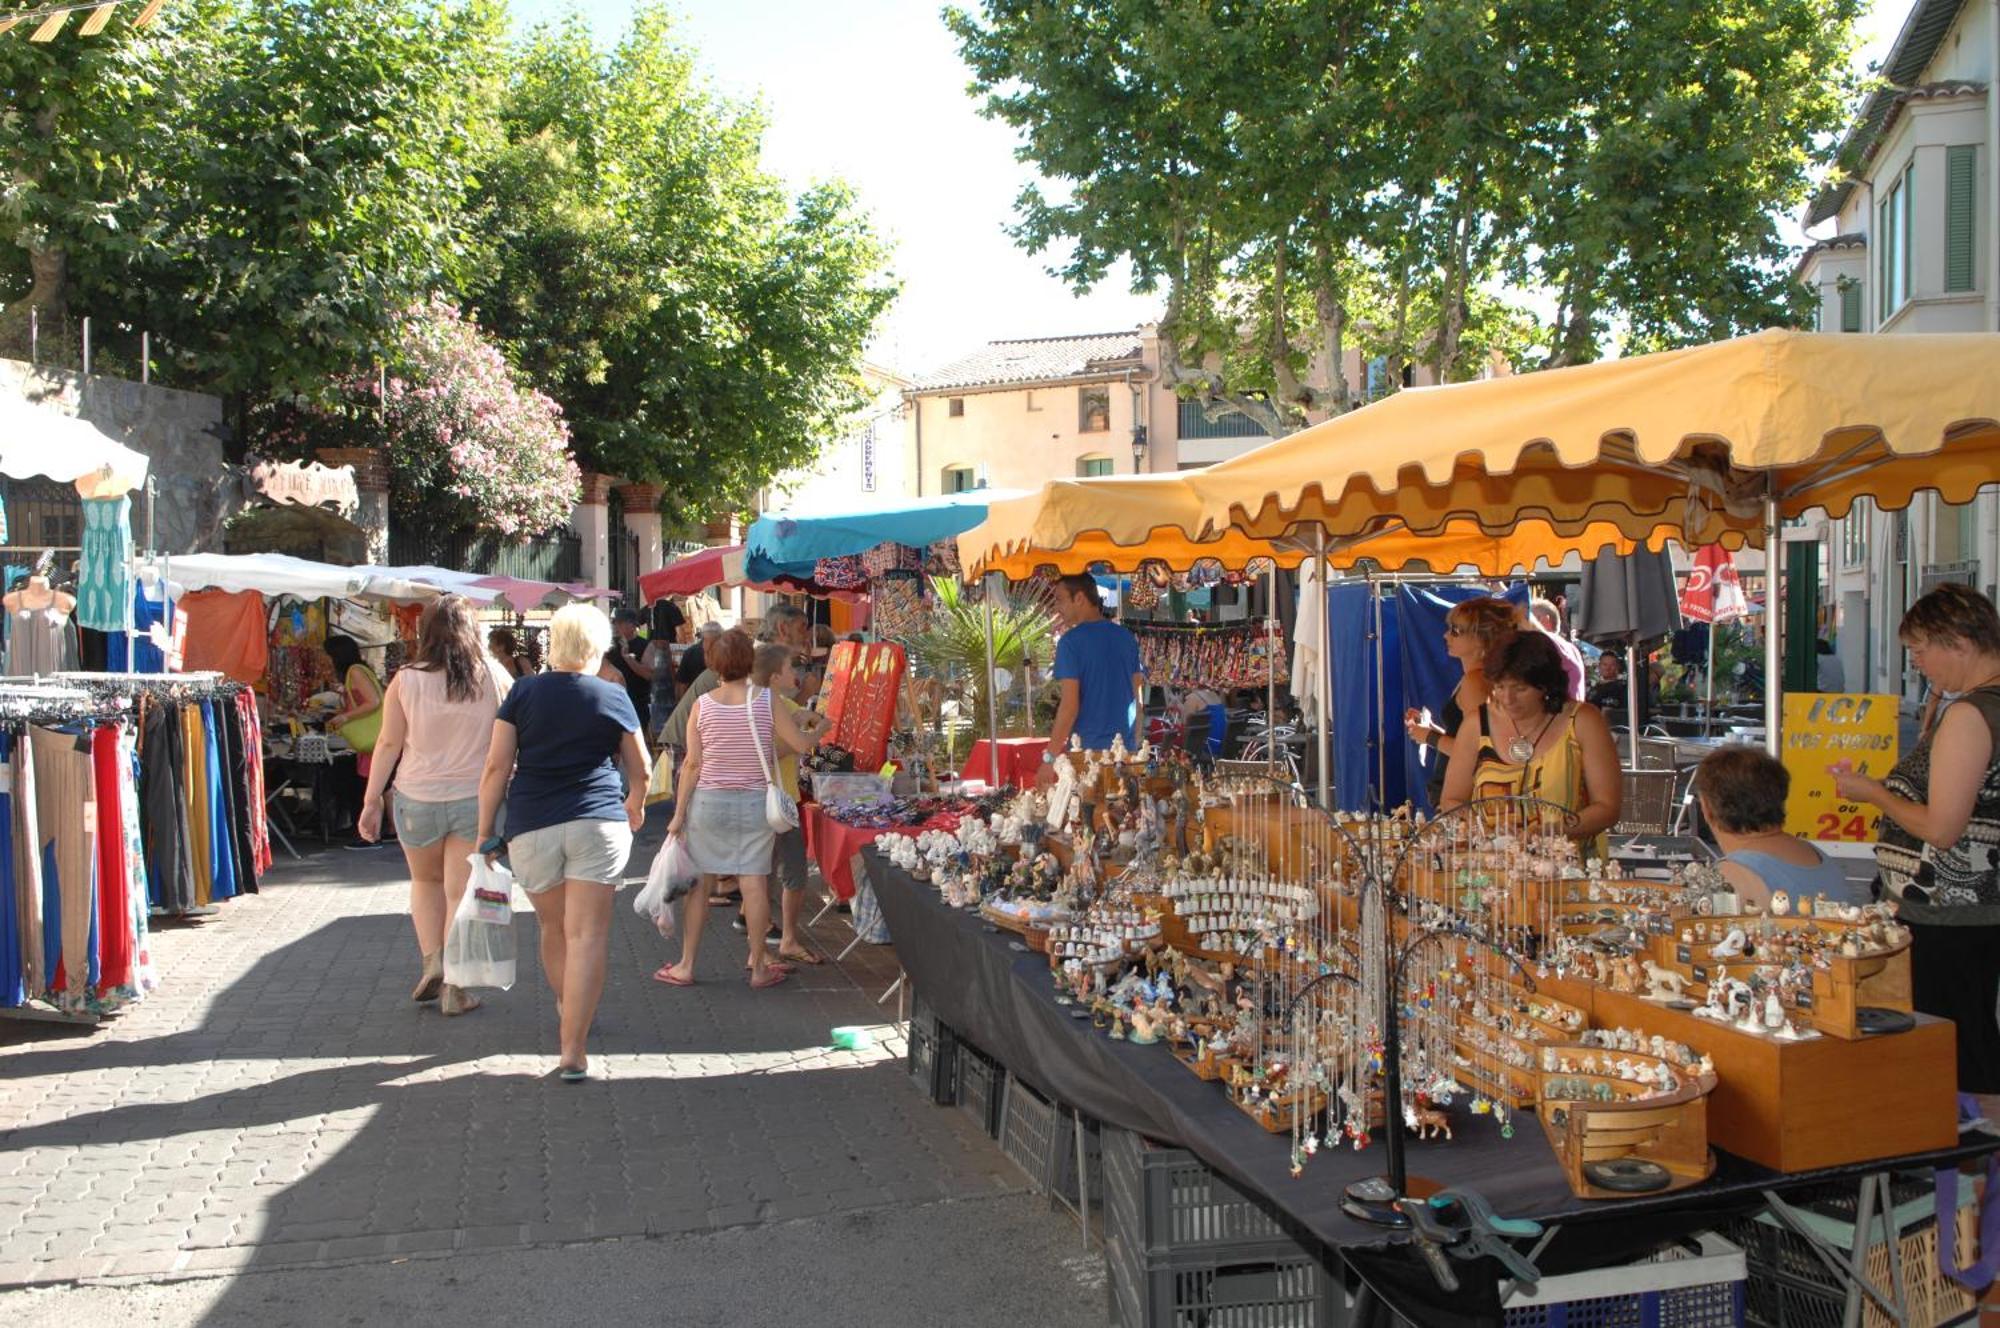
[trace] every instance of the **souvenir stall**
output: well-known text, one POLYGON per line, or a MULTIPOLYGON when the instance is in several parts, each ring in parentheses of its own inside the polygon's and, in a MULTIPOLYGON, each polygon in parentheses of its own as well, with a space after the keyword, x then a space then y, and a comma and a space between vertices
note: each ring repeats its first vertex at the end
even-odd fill
MULTIPOLYGON (((1958 1131, 1952 1026, 1910 1010, 1909 935, 1886 910, 1776 897, 1761 913, 1660 871, 1640 880, 1582 854, 1561 832, 1560 811, 1530 798, 1488 799, 1443 817, 1332 814, 1262 780, 1204 778, 1161 752, 1073 754, 1052 797, 1020 800, 979 828, 880 844, 865 864, 921 1000, 912 1031, 912 1071, 945 1102, 960 1096, 1008 1124, 1038 1117, 1065 1147, 1043 1149, 1043 1182, 1060 1195, 1103 1203, 1114 1302, 1124 1323, 1233 1310, 1249 1268, 1261 1271, 1258 1311, 1329 1323, 1349 1279, 1361 1323, 1389 1304, 1413 1323, 1483 1325, 1514 1321, 1739 1323, 1746 1297, 1790 1295, 1793 1315, 1767 1301, 1763 1321, 1943 1323, 1974 1303, 1955 1274, 1972 1260, 1975 1213, 1952 1202, 1958 1164, 2000 1148, 1994 1135, 1958 1131), (1910 1228, 1893 1171, 1938 1174, 1935 1226, 1910 1228), (1844 1185, 1844 1229, 1793 1204, 1844 1185), (1789 1277, 1745 1279, 1742 1248, 1789 1277), (1586 1284, 1562 1277, 1570 1268, 1608 1269, 1586 1284), (1711 1257, 1717 1227, 1740 1248, 1711 1257)), ((1779 520, 1817 506, 1838 515, 1865 492, 1896 508, 1922 487, 1965 502, 2000 462, 2000 337, 1917 337, 1902 347, 1772 332, 1738 342, 1484 383, 1411 391, 1189 477, 1203 514, 1180 529, 1279 538, 1307 531, 1319 556, 1464 532, 1497 548, 1529 528, 1570 541, 1607 522, 1626 540, 1651 542, 1670 519, 1692 543, 1771 538, 1779 520)), ((1151 527, 1109 532, 1109 542, 1136 549, 1151 527)))

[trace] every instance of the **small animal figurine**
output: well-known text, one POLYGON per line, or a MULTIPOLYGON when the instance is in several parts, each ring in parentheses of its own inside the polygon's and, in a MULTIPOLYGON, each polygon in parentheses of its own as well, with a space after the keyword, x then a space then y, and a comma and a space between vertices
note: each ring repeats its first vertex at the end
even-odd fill
POLYGON ((1642 962, 1646 985, 1645 997, 1657 999, 1683 999, 1685 978, 1678 972, 1665 968, 1649 959, 1642 962))
POLYGON ((1413 1127, 1421 1140, 1435 1138, 1440 1132, 1447 1141, 1453 1138, 1449 1117, 1442 1110, 1428 1107, 1417 1107, 1412 1113, 1413 1127))

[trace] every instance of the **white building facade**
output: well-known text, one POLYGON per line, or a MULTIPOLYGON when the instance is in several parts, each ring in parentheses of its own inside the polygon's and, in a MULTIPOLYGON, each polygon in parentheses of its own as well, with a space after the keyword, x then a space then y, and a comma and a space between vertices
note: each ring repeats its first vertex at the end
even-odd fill
MULTIPOLYGON (((2000 0, 1917 0, 1881 70, 1888 85, 1872 94, 1842 146, 1843 173, 1815 198, 1805 218, 1807 226, 1831 231, 1802 256, 1797 275, 1818 297, 1818 325, 1821 331, 1885 335, 2000 330, 2000 244, 1995 225, 2000 206, 1993 156, 2000 143, 2000 111, 1992 87, 2000 68, 2000 0)), ((2000 581, 2000 489, 1989 485, 1973 503, 1953 507, 1923 494, 1905 512, 1884 512, 1864 503, 1843 519, 1821 523, 1826 611, 1850 689, 1917 695, 1921 684, 1896 639, 1896 625, 1912 600, 1942 579, 1965 581, 1992 595, 2000 581)))

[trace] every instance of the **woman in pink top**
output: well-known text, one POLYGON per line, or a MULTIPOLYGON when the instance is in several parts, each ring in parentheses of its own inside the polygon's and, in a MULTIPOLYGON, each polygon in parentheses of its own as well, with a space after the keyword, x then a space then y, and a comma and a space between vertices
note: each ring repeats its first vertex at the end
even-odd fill
POLYGON ((442 957, 446 929, 461 900, 469 877, 469 858, 477 846, 479 785, 500 701, 512 683, 480 648, 470 604, 460 596, 446 594, 429 606, 420 619, 418 644, 413 660, 391 679, 382 701, 383 720, 357 832, 370 843, 380 838, 384 790, 394 776, 396 825, 411 877, 411 914, 424 966, 412 998, 420 1003, 438 999, 444 1015, 457 1015, 478 1007, 479 1001, 456 987, 443 984, 442 957))
POLYGON ((766 818, 766 787, 777 778, 775 761, 811 750, 814 744, 768 690, 750 684, 755 645, 738 629, 715 638, 706 649, 705 660, 722 681, 698 701, 687 729, 688 747, 678 786, 689 793, 677 807, 667 833, 684 836, 691 860, 705 880, 687 896, 681 963, 660 968, 653 977, 673 987, 694 985, 696 959, 715 876, 734 875, 739 879, 749 944, 750 985, 760 989, 778 984, 793 971, 770 957, 764 941, 770 924, 767 882, 771 871, 775 836, 766 818))

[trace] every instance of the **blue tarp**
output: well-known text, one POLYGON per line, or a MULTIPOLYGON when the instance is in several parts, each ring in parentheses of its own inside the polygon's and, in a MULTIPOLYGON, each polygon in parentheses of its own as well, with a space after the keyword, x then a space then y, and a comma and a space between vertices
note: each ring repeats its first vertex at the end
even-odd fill
MULTIPOLYGON (((1462 674, 1444 648, 1444 620, 1452 605, 1487 593, 1473 586, 1399 586, 1383 596, 1381 656, 1387 676, 1377 682, 1374 603, 1369 585, 1352 582, 1330 586, 1328 597, 1334 727, 1332 738, 1336 806, 1351 811, 1397 807, 1407 800, 1428 810, 1427 782, 1430 770, 1403 731, 1404 710, 1429 708, 1436 721, 1462 674), (1377 752, 1387 733, 1386 768, 1378 771, 1377 752)), ((1525 605, 1529 591, 1519 584, 1504 594, 1509 601, 1525 605)))
POLYGON ((812 515, 781 513, 765 515, 752 524, 745 538, 745 573, 750 581, 767 581, 777 576, 810 578, 819 559, 853 555, 889 542, 921 548, 942 539, 954 537, 983 522, 990 502, 1021 496, 1019 492, 982 489, 938 497, 889 502, 850 512, 812 515))

